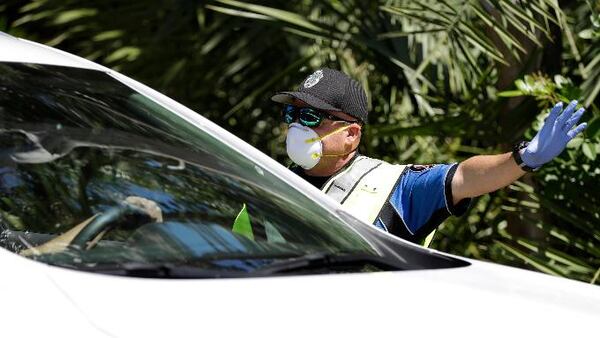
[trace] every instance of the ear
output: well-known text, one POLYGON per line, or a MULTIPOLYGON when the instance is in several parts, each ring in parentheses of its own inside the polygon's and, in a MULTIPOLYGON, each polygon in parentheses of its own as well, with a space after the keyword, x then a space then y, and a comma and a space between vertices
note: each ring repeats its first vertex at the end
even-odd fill
POLYGON ((362 128, 360 124, 356 123, 352 123, 346 130, 347 137, 350 142, 350 143, 354 144, 356 140, 360 140, 362 128))

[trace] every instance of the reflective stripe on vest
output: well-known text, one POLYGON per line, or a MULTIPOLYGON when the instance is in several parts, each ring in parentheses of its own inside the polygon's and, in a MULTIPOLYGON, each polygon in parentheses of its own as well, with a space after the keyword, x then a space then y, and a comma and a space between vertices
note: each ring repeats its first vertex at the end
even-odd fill
MULTIPOLYGON (((341 204, 342 208, 357 218, 369 224, 374 224, 382 209, 385 203, 390 197, 393 189, 407 165, 395 165, 379 160, 370 158, 363 156, 359 156, 352 164, 328 180, 321 190, 341 204)), ((435 229, 421 243, 423 246, 428 247, 433 237, 435 229)))

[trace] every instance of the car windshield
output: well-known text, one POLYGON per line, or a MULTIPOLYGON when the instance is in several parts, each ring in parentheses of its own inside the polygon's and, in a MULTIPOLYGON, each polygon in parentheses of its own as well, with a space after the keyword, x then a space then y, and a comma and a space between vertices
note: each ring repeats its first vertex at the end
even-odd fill
POLYGON ((51 264, 82 269, 138 263, 181 264, 203 266, 209 262, 211 269, 251 270, 273 258, 301 256, 312 253, 363 253, 376 255, 376 251, 366 240, 336 217, 258 165, 171 111, 100 71, 34 64, 0 63, 0 246, 25 256, 51 264))

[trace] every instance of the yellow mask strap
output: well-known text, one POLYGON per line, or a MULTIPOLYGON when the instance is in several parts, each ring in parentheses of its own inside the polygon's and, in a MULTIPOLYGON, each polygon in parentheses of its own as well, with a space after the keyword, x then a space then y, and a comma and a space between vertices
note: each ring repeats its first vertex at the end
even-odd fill
POLYGON ((339 154, 324 154, 320 156, 322 157, 338 157, 347 155, 353 152, 358 149, 358 146, 354 148, 347 152, 346 152, 339 154))
POLYGON ((332 131, 326 134, 325 135, 307 139, 307 140, 304 141, 307 143, 311 143, 322 140, 334 134, 349 128, 352 124, 349 124, 345 126, 332 131))

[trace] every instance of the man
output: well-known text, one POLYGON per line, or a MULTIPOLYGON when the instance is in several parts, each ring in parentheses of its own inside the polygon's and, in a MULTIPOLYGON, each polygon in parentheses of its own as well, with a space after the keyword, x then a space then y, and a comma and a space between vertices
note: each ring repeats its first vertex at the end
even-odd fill
POLYGON ((283 119, 289 126, 286 142, 287 153, 295 165, 290 169, 342 204, 344 208, 359 218, 393 234, 414 242, 422 242, 447 216, 463 214, 467 209, 471 198, 505 187, 529 171, 535 170, 561 153, 567 143, 586 127, 585 123, 575 126, 584 112, 583 108, 575 111, 577 102, 573 101, 563 111, 563 103, 558 103, 551 111, 543 126, 531 142, 523 142, 511 153, 475 156, 460 163, 423 166, 413 165, 392 165, 382 161, 359 155, 357 151, 360 142, 363 125, 367 123, 367 98, 364 90, 359 83, 339 71, 324 68, 314 72, 302 82, 298 91, 278 92, 271 100, 284 104, 283 119))

